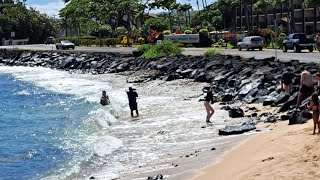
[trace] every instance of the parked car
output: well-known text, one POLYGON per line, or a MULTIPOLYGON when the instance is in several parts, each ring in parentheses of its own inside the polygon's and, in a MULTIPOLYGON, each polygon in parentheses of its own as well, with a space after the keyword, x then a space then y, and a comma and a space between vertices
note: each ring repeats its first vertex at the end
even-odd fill
POLYGON ((55 38, 53 37, 47 37, 45 41, 43 42, 47 45, 48 44, 54 44, 55 42, 55 38))
POLYGON ((251 50, 258 49, 261 51, 263 48, 263 39, 259 36, 246 36, 248 37, 244 37, 241 42, 238 42, 237 46, 240 52, 242 49, 246 49, 247 51, 251 49, 251 50))
POLYGON ((64 49, 62 50, 66 49, 69 49, 70 48, 74 49, 75 47, 74 43, 73 43, 68 40, 64 40, 59 43, 56 43, 56 49, 64 49))
POLYGON ((283 52, 287 52, 287 50, 291 49, 295 52, 301 52, 301 50, 306 49, 310 50, 309 51, 309 52, 313 52, 314 41, 310 39, 307 38, 305 34, 301 33, 292 33, 294 34, 289 34, 287 38, 286 37, 282 43, 282 48, 283 52))

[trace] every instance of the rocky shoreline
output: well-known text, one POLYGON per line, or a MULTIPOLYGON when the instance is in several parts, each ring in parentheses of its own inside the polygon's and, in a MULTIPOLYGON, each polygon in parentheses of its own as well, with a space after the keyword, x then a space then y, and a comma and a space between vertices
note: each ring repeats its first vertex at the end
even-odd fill
MULTIPOLYGON (((231 104, 236 101, 240 101, 248 104, 255 103, 263 103, 264 106, 279 107, 278 112, 286 113, 280 116, 269 114, 259 114, 253 109, 245 109, 245 111, 252 111, 250 117, 254 117, 259 120, 262 115, 266 117, 265 122, 273 123, 282 120, 289 120, 289 124, 301 123, 310 118, 310 113, 302 110, 307 101, 304 101, 300 109, 296 109, 295 105, 299 88, 299 74, 301 68, 307 68, 311 74, 317 73, 320 65, 315 63, 301 63, 296 60, 285 62, 277 61, 273 58, 257 59, 251 58, 247 59, 243 59, 239 56, 221 55, 213 57, 199 56, 172 56, 151 60, 124 54, 106 53, 54 52, 20 51, 0 50, 0 66, 29 66, 34 67, 39 66, 61 70, 69 71, 71 73, 88 73, 95 74, 134 72, 145 71, 149 72, 129 77, 127 83, 140 83, 158 79, 169 81, 186 78, 199 82, 215 83, 219 88, 219 100, 221 105, 226 105, 231 104), (295 76, 292 94, 288 96, 278 88, 282 74, 288 68, 292 69, 295 76)), ((221 130, 221 135, 239 134, 256 128, 250 124, 245 124, 242 126, 227 127, 221 130)), ((225 109, 229 111, 230 118, 245 116, 242 108, 231 108, 226 106, 225 109)))

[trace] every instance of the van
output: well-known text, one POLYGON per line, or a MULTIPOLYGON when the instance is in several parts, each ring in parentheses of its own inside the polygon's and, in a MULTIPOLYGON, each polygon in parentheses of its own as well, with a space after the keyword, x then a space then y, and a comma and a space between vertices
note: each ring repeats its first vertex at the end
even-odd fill
POLYGON ((246 49, 247 51, 251 49, 251 50, 258 49, 261 51, 263 48, 263 39, 259 36, 246 36, 248 37, 244 37, 241 42, 238 43, 237 46, 240 52, 242 49, 246 49))

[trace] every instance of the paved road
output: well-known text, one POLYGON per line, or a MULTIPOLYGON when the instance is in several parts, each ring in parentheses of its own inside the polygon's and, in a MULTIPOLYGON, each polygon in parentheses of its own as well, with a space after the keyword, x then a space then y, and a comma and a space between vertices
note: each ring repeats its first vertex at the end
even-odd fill
MULTIPOLYGON (((320 53, 315 51, 313 53, 309 53, 306 49, 300 53, 295 53, 289 50, 287 53, 283 53, 281 50, 277 50, 277 58, 282 61, 299 60, 302 62, 315 62, 320 63, 320 53)), ((261 51, 239 51, 236 49, 220 49, 219 52, 223 54, 238 55, 245 58, 255 57, 253 58, 260 59, 270 57, 275 57, 275 50, 268 49, 261 51)), ((112 47, 76 47, 75 50, 69 50, 67 51, 88 52, 106 52, 123 53, 127 54, 132 52, 135 48, 127 47, 116 47, 118 48, 112 47)), ((50 50, 56 51, 54 46, 50 45, 38 44, 33 45, 17 45, 13 47, 16 48, 30 50, 41 50, 52 51, 50 50)), ((196 56, 203 55, 206 49, 207 48, 184 48, 183 55, 191 55, 196 56)), ((2 48, 12 49, 12 46, 0 46, 2 48)))

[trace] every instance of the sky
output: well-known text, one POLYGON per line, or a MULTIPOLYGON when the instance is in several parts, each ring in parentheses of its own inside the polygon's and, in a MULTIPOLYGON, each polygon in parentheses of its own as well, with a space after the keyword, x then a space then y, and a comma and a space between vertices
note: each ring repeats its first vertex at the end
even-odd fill
MULTIPOLYGON (((43 13, 45 13, 52 17, 54 16, 58 18, 59 10, 62 9, 65 5, 62 0, 27 0, 26 3, 26 4, 28 7, 32 7, 39 11, 43 13)), ((195 10, 199 9, 197 7, 196 0, 178 0, 176 1, 183 4, 188 3, 190 3, 193 7, 194 11, 195 10)), ((216 0, 207 0, 207 3, 208 5, 214 2, 216 0)), ((201 10, 202 8, 202 0, 199 0, 199 6, 201 10)), ((160 11, 152 11, 152 13, 155 13, 160 11)))

